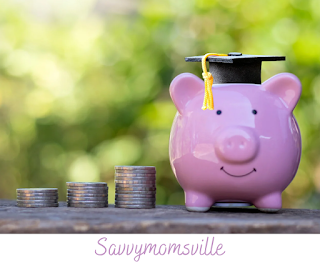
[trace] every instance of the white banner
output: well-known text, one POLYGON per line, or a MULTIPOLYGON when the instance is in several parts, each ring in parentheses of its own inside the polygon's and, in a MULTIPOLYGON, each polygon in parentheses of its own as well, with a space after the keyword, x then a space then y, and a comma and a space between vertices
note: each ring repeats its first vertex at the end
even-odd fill
POLYGON ((60 234, 44 235, 31 235, 9 234, 0 236, 1 267, 42 267, 66 267, 70 268, 79 267, 126 267, 158 267, 167 268, 176 267, 180 268, 189 267, 232 267, 258 268, 263 267, 306 267, 313 262, 318 264, 319 254, 318 246, 320 235, 274 235, 270 234, 258 235, 242 235, 238 234, 226 235, 218 235, 212 234, 202 235, 183 234, 179 235, 109 234, 94 234, 64 235, 60 234))

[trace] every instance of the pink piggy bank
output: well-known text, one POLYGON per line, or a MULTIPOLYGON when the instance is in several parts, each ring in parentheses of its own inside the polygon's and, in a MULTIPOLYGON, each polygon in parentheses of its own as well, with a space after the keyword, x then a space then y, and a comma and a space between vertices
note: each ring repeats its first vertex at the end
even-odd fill
POLYGON ((299 165, 301 154, 301 138, 298 125, 292 113, 301 95, 301 84, 298 78, 292 74, 286 73, 279 74, 260 84, 215 84, 212 89, 215 105, 214 110, 201 110, 204 92, 204 81, 192 74, 185 73, 177 76, 170 85, 170 95, 178 111, 174 120, 171 132, 169 149, 170 161, 174 173, 185 194, 185 202, 187 210, 202 212, 206 211, 217 202, 227 202, 231 203, 244 202, 252 204, 261 211, 276 212, 282 207, 281 194, 294 178, 299 165))

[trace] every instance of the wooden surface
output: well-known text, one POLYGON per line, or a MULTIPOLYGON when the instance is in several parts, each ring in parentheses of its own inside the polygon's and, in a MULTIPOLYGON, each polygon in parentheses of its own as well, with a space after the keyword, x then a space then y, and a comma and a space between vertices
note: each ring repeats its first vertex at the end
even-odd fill
POLYGON ((106 208, 85 209, 81 208, 72 208, 66 207, 66 202, 59 202, 60 207, 56 208, 22 208, 16 207, 16 202, 12 200, 0 200, 0 233, 320 233, 320 210, 292 209, 283 209, 279 212, 274 214, 263 213, 253 208, 241 209, 232 209, 212 208, 208 213, 196 213, 186 211, 185 206, 157 206, 156 209, 126 209, 114 208, 113 204, 106 208))

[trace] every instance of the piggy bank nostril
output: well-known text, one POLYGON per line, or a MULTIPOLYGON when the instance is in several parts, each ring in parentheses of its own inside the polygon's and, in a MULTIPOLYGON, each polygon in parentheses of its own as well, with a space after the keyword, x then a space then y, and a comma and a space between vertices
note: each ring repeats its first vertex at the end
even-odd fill
POLYGON ((239 145, 240 150, 241 149, 244 149, 246 146, 246 142, 245 141, 241 141, 239 145))

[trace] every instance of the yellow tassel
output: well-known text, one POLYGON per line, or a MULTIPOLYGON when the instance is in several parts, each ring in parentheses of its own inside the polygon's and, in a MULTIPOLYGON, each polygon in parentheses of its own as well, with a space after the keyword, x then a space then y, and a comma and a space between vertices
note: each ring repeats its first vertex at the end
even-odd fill
POLYGON ((208 53, 204 55, 202 59, 202 67, 203 71, 202 75, 204 79, 205 89, 204 99, 202 109, 205 110, 208 108, 209 110, 213 110, 214 109, 214 105, 212 92, 213 78, 212 74, 209 72, 207 72, 206 63, 206 61, 207 57, 212 56, 229 56, 226 54, 208 53))

